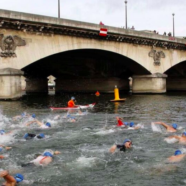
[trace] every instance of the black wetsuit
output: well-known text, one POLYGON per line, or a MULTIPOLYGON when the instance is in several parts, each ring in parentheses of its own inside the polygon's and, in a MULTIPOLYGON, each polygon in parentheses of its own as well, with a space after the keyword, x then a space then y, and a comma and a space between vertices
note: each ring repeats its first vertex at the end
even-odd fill
POLYGON ((116 145, 118 149, 119 147, 120 151, 124 151, 125 153, 126 149, 126 148, 124 144, 120 145, 119 143, 118 145, 116 145))

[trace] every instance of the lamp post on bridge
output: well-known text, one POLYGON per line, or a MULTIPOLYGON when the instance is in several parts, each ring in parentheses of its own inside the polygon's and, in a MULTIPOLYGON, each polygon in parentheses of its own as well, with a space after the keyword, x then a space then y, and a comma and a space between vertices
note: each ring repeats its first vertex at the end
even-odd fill
POLYGON ((127 1, 128 0, 124 1, 125 5, 125 27, 127 30, 127 1))
POLYGON ((175 30, 174 25, 174 16, 175 14, 174 13, 172 14, 173 18, 173 37, 175 37, 175 31, 174 28, 175 30))
POLYGON ((60 0, 58 0, 58 18, 60 18, 60 0))

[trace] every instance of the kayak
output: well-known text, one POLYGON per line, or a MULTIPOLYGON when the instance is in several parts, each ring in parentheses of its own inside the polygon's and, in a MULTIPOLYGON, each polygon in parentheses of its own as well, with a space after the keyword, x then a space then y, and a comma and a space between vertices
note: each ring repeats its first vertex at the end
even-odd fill
POLYGON ((54 110, 71 110, 86 109, 93 108, 94 107, 96 103, 91 103, 93 104, 81 105, 77 105, 74 107, 51 107, 49 108, 53 111, 54 110))

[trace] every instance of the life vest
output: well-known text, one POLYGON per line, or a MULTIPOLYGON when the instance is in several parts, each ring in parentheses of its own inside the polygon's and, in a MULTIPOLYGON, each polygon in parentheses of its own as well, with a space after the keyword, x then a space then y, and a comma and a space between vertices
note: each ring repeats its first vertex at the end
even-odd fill
POLYGON ((75 105, 74 101, 73 100, 69 100, 71 101, 68 101, 68 107, 74 107, 75 105))

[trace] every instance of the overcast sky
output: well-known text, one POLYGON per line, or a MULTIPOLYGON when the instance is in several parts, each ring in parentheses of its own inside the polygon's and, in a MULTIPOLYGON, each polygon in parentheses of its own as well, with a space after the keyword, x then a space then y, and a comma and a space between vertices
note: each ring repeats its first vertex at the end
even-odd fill
MULTIPOLYGON (((173 32, 173 18, 172 13, 175 13, 174 19, 175 21, 175 36, 186 36, 186 0, 128 0, 127 7, 128 27, 134 26, 136 30, 155 30, 159 32, 159 34, 163 34, 163 32, 173 32)), ((100 21, 109 26, 120 27, 120 28, 125 26, 125 5, 124 0, 60 0, 61 19, 62 18, 93 23, 99 24, 100 21)), ((49 16, 56 17, 58 16, 58 0, 0 0, 0 9, 3 9, 16 11, 36 14, 49 16)))

